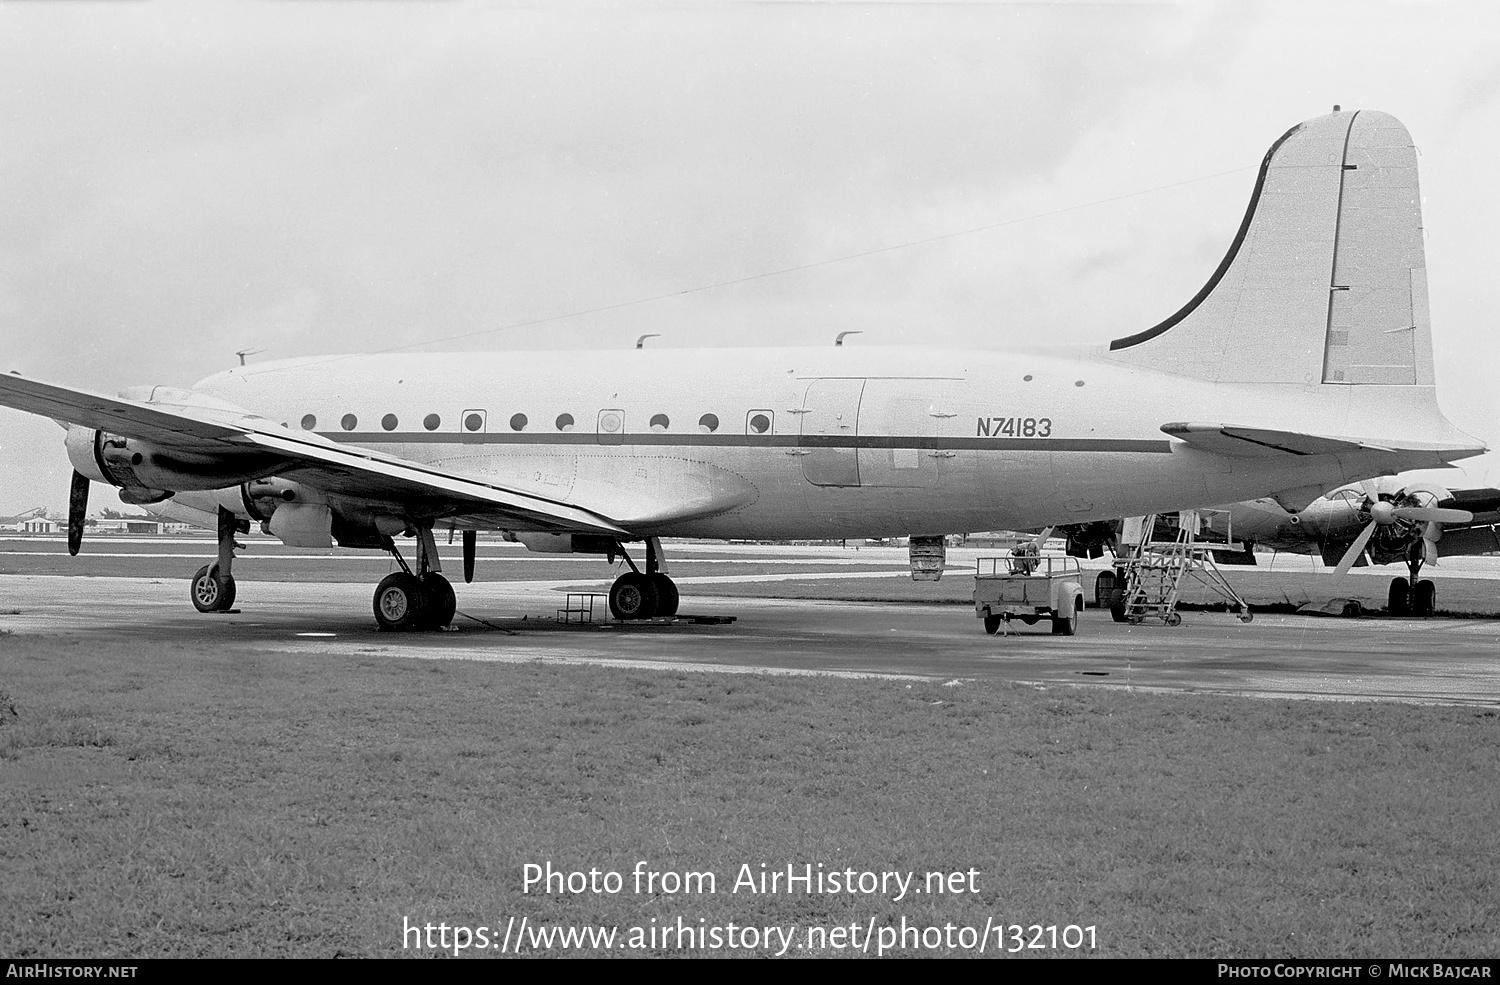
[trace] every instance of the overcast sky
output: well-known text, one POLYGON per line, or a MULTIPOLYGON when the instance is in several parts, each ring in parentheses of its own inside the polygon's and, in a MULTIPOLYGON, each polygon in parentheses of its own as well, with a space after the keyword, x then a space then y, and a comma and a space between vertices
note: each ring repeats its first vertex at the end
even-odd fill
MULTIPOLYGON (((107 392, 142 383, 186 384, 236 363, 236 349, 265 348, 259 359, 410 346, 427 350, 629 347, 641 332, 661 332, 663 346, 828 345, 839 330, 864 330, 851 344, 933 344, 993 348, 1038 341, 1096 343, 1146 328, 1177 309, 1212 273, 1240 221, 1264 150, 1291 125, 1340 105, 1395 113, 1419 144, 1440 403, 1456 425, 1500 446, 1500 343, 1492 327, 1500 307, 1500 6, 1492 4, 1211 4, 721 3, 535 6, 421 2, 181 4, 151 3, 0 3, 0 370, 107 392)), ((0 409, 0 514, 66 504, 69 467, 53 423, 0 409)))

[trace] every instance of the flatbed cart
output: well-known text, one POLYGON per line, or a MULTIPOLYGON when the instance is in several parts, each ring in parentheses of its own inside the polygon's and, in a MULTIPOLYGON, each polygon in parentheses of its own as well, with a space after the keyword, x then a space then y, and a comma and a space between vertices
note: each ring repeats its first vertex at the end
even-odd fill
POLYGON ((1069 557, 1040 557, 1019 548, 1009 556, 980 558, 976 569, 974 599, 977 617, 983 619, 985 631, 994 636, 1004 625, 1008 634, 1010 620, 1018 618, 1027 625, 1033 625, 1045 618, 1050 618, 1052 634, 1070 636, 1076 634, 1080 612, 1084 607, 1080 567, 1076 559, 1069 557))

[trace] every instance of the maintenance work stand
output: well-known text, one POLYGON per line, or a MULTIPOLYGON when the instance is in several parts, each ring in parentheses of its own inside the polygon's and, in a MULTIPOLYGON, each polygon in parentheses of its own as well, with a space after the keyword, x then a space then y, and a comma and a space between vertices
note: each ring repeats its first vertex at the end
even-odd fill
POLYGON ((1223 577, 1213 558, 1213 549, 1225 549, 1225 544, 1200 543, 1201 511, 1180 511, 1176 535, 1172 539, 1157 539, 1157 515, 1127 519, 1120 538, 1122 554, 1116 561, 1113 572, 1102 572, 1096 585, 1096 602, 1108 606, 1115 621, 1139 625, 1148 618, 1159 618, 1168 626, 1179 626, 1182 620, 1177 608, 1185 588, 1197 585, 1206 595, 1220 598, 1247 624, 1253 617, 1248 604, 1223 577))

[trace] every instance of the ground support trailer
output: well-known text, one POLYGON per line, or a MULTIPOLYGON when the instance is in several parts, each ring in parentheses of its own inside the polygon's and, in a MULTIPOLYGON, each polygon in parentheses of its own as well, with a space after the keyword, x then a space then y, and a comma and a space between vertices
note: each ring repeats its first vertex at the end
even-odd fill
POLYGON ((976 616, 983 619, 986 632, 994 635, 1004 626, 1008 634, 1010 621, 1017 618, 1032 626, 1044 618, 1050 619, 1052 634, 1072 636, 1077 632, 1079 615, 1083 607, 1082 574, 1077 559, 1071 558, 1039 557, 1024 553, 1015 553, 1006 557, 980 558, 977 566, 974 596, 976 616))

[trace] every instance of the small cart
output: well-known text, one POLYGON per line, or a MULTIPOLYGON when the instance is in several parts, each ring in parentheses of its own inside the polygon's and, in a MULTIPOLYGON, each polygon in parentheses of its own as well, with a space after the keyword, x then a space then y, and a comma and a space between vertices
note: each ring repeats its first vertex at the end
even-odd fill
POLYGON ((1005 624, 1008 633, 1010 619, 1018 618, 1027 625, 1033 625, 1044 618, 1050 618, 1052 634, 1071 636, 1077 632, 1079 614, 1084 606, 1080 567, 1076 559, 1067 557, 1040 557, 1021 548, 1006 557, 980 558, 977 566, 974 597, 976 616, 983 619, 986 632, 993 635, 1005 624))

